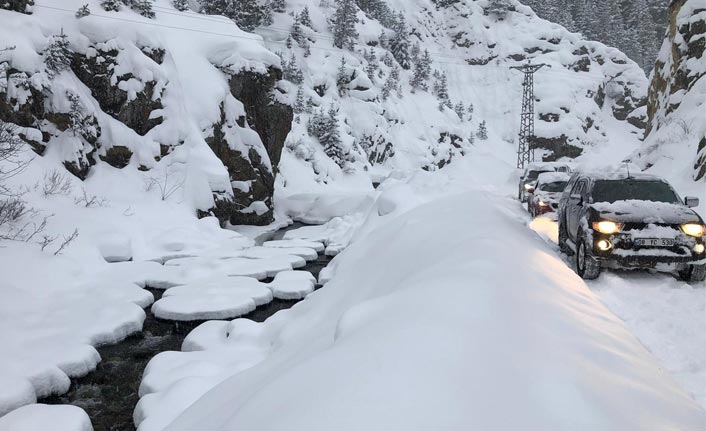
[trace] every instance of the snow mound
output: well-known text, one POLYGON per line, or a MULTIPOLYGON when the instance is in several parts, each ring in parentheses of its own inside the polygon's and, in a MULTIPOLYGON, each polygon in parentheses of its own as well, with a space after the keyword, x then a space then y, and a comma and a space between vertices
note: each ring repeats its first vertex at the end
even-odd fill
POLYGON ((270 430, 293 429, 329 430, 478 429, 652 429, 656 423, 665 428, 699 429, 706 418, 704 410, 677 386, 647 350, 540 238, 526 228, 526 219, 516 202, 477 190, 430 201, 395 218, 384 217, 336 259, 334 278, 300 304, 259 324, 234 321, 232 325, 210 326, 197 334, 203 351, 175 354, 186 361, 192 353, 205 362, 201 369, 227 361, 237 372, 201 397, 165 429, 175 431, 205 427, 212 431, 246 429, 270 430), (277 416, 261 406, 278 406, 277 416), (503 241, 498 241, 496 232, 504 232, 503 241))
POLYGON ((85 411, 78 407, 71 405, 57 405, 33 404, 21 407, 4 416, 0 417, 0 430, 5 431, 44 431, 48 430, 57 431, 93 431, 93 427, 89 418, 85 411))
POLYGON ((268 286, 272 291, 275 298, 286 300, 292 300, 301 299, 305 297, 310 293, 314 291, 316 280, 312 274, 306 271, 285 271, 277 274, 272 282, 268 286))
POLYGON ((258 282, 255 278, 221 276, 171 288, 166 291, 161 299, 154 303, 152 310, 155 316, 161 319, 183 321, 233 318, 246 314, 259 306, 270 302, 273 297, 272 293, 265 284, 258 282))
POLYGON ((266 241, 263 243, 263 247, 278 248, 307 248, 315 250, 318 253, 325 251, 325 246, 320 242, 314 241, 310 241, 299 239, 291 239, 289 240, 276 240, 266 241))

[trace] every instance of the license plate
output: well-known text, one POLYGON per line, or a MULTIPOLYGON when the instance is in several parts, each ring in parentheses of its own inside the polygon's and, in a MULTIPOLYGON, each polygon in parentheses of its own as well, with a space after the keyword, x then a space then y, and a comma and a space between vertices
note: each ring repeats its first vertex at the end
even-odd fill
POLYGON ((675 239, 651 238, 640 238, 634 240, 634 244, 638 246, 657 247, 670 247, 675 245, 675 239))

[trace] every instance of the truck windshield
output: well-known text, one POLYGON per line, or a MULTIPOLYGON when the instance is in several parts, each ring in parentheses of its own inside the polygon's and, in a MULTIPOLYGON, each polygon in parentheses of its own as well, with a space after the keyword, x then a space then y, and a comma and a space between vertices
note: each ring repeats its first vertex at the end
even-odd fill
POLYGON ((563 191, 566 186, 567 182, 565 181, 554 181, 556 182, 544 183, 540 184, 539 186, 539 190, 549 192, 559 192, 563 191))
POLYGON ((530 170, 527 175, 527 179, 531 180, 535 180, 538 178, 539 174, 547 172, 552 172, 554 171, 540 170, 530 170))
POLYGON ((602 180, 596 181, 593 190, 593 202, 607 202, 611 203, 622 200, 639 200, 672 203, 678 203, 679 199, 668 184, 660 181, 628 179, 622 179, 618 180, 602 180))

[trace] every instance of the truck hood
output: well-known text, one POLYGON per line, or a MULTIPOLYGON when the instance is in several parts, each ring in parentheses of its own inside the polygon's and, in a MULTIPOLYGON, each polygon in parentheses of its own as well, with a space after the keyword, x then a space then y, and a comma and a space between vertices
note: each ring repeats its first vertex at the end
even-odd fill
POLYGON ((690 208, 680 204, 676 204, 637 200, 627 200, 623 201, 617 201, 613 203, 601 202, 594 203, 590 205, 591 209, 598 213, 598 217, 618 222, 633 222, 663 224, 676 224, 691 223, 695 222, 702 223, 702 221, 698 214, 690 208))

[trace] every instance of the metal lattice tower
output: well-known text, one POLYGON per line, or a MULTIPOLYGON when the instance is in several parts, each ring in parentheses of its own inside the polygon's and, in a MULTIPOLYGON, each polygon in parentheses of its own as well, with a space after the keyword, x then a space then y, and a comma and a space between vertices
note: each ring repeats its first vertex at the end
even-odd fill
POLYGON ((548 64, 530 64, 528 60, 528 63, 522 66, 514 66, 510 68, 522 71, 524 75, 523 88, 523 94, 521 118, 517 156, 517 168, 524 168, 526 164, 530 163, 534 161, 534 151, 532 144, 534 133, 534 105, 533 74, 537 71, 548 64))

